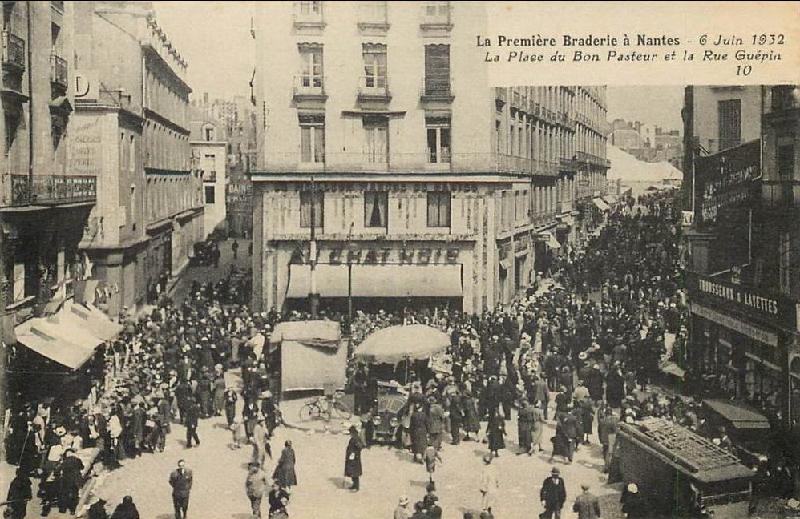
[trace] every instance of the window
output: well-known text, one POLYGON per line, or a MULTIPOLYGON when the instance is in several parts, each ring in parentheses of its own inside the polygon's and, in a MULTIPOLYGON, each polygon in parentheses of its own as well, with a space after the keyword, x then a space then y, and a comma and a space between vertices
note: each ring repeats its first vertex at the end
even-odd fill
POLYGON ((389 148, 388 135, 388 119, 384 118, 364 118, 363 125, 365 136, 365 147, 364 152, 367 162, 372 163, 384 163, 388 162, 388 152, 389 148))
POLYGON ((210 205, 215 204, 215 186, 205 186, 205 204, 210 205))
POLYGON ((320 16, 321 14, 321 1, 300 1, 298 7, 298 13, 303 16, 309 17, 320 16))
POLYGON ((301 162, 306 163, 324 163, 325 157, 324 119, 314 118, 301 118, 300 124, 301 136, 301 162))
POLYGON ((380 88, 382 89, 386 87, 387 66, 387 49, 385 45, 367 44, 362 45, 362 53, 363 57, 365 74, 363 86, 367 88, 380 88))
POLYGON ((425 2, 424 9, 425 17, 431 19, 442 19, 447 20, 449 16, 449 1, 431 1, 425 2))
MULTIPOLYGON (((304 228, 311 228, 312 216, 311 217, 312 210, 312 191, 300 191, 300 198, 301 207, 300 216, 300 226, 304 228)), ((314 198, 313 210, 314 214, 314 226, 317 228, 322 228, 324 221, 323 215, 324 201, 324 193, 320 192, 316 192, 314 198)))
POLYGON ((204 156, 206 159, 215 160, 216 157, 215 154, 205 154, 204 156))
POLYGON ((738 146, 741 142, 741 99, 731 99, 729 100, 718 101, 718 121, 719 150, 723 150, 731 147, 738 146))
POLYGON ((205 126, 203 130, 204 134, 204 140, 207 141, 211 141, 215 140, 215 130, 213 126, 207 125, 209 126, 205 126))
POLYGON ((359 19, 361 23, 385 24, 387 20, 387 5, 385 1, 366 1, 364 2, 359 2, 360 14, 359 19))
POLYGON ((387 228, 388 199, 388 193, 384 192, 367 191, 364 196, 365 204, 365 227, 372 227, 387 228))
POLYGON ((451 207, 450 192, 428 192, 427 197, 427 227, 450 227, 450 209, 451 207))
POLYGON ((450 95, 450 45, 425 45, 425 83, 424 87, 426 95, 450 95))
POLYGON ((780 234, 779 249, 779 266, 780 288, 781 292, 790 296, 791 292, 791 234, 788 232, 783 232, 780 234))
POLYGON ((451 134, 450 119, 440 118, 427 118, 426 123, 428 158, 428 163, 450 163, 451 159, 450 140, 451 134))
POLYGON ((300 84, 302 88, 322 88, 323 84, 323 54, 321 46, 307 47, 301 48, 301 56, 302 62, 300 84))
POLYGON ((130 160, 129 164, 130 168, 130 172, 136 172, 136 147, 134 135, 130 135, 129 140, 129 154, 130 160))

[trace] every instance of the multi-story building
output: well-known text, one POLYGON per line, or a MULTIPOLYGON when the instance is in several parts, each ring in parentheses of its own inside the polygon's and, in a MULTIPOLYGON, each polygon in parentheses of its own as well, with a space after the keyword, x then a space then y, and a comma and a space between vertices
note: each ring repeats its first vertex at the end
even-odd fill
POLYGON ((477 34, 484 17, 482 3, 452 2, 365 2, 358 5, 311 1, 258 5, 255 29, 257 44, 256 94, 259 111, 258 166, 252 174, 254 214, 254 305, 258 308, 306 305, 309 293, 315 291, 326 305, 368 302, 399 306, 411 303, 446 305, 474 313, 509 301, 530 282, 533 270, 546 270, 551 252, 574 244, 581 226, 578 205, 605 191, 605 90, 601 87, 543 87, 487 88, 486 70, 474 67, 476 49, 452 44, 457 34, 477 34))
POLYGON ((800 175, 797 134, 800 122, 800 111, 796 86, 740 87, 698 87, 688 90, 684 115, 696 119, 711 117, 712 123, 686 120, 687 129, 705 128, 708 132, 694 133, 694 148, 685 151, 696 155, 692 165, 695 179, 694 224, 687 234, 690 254, 689 298, 692 315, 690 331, 690 364, 701 375, 716 382, 720 391, 779 416, 786 426, 800 418, 800 261, 796 255, 800 225, 800 175), (710 154, 700 157, 697 140, 710 154), (716 148, 708 150, 704 141, 716 148))
POLYGON ((202 237, 202 179, 191 170, 187 110, 189 89, 185 77, 187 64, 159 27, 148 3, 116 2, 81 2, 75 5, 83 21, 77 28, 76 54, 78 58, 75 124, 71 131, 70 146, 75 170, 93 173, 98 176, 98 202, 92 213, 81 247, 94 264, 92 278, 99 283, 93 299, 111 315, 115 315, 124 307, 134 308, 153 298, 186 263, 193 244, 202 237))
POLYGON ((222 230, 226 225, 227 210, 226 212, 227 199, 226 195, 228 159, 228 146, 225 123, 213 117, 209 104, 205 103, 200 105, 192 104, 191 138, 190 143, 193 163, 202 178, 203 184, 203 197, 205 206, 203 219, 204 229, 204 238, 210 235, 217 229, 222 230))
MULTIPOLYGON (((73 296, 76 284, 83 278, 83 265, 77 247, 96 197, 96 175, 73 170, 66 143, 66 137, 74 100, 70 86, 73 80, 73 2, 48 2, 4 2, 3 7, 2 48, 2 84, 0 134, 4 148, 0 160, 0 280, 0 416, 5 416, 6 396, 43 382, 35 373, 19 374, 34 366, 41 369, 50 348, 58 348, 68 356, 71 344, 59 342, 67 336, 61 328, 51 328, 50 342, 31 336, 32 324, 43 322, 73 296), (6 369, 9 364, 18 374, 6 369)), ((0 444, 3 440, 4 428, 0 426, 0 444)), ((73 369, 81 364, 68 362, 73 369)))

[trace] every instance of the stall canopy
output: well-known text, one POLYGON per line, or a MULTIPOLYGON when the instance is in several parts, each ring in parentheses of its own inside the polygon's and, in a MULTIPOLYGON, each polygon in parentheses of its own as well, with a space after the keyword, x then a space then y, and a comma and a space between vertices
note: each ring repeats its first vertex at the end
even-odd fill
POLYGON ((48 358, 70 369, 78 369, 91 357, 97 347, 103 340, 63 319, 56 321, 45 318, 33 318, 14 328, 18 342, 39 354, 48 358))
POLYGON ((355 357, 366 362, 377 363, 395 364, 403 360, 419 360, 426 359, 445 350, 450 345, 450 339, 448 335, 430 326, 419 324, 411 325, 397 325, 378 330, 366 338, 357 348, 355 352, 355 357))
MULTIPOLYGON (((316 284, 318 293, 323 297, 348 297, 348 285, 351 284, 352 297, 462 297, 461 265, 359 265, 344 265, 316 265, 316 284)), ((290 275, 286 298, 306 298, 310 291, 310 269, 308 265, 292 264, 290 268, 290 275)))
POLYGON ((339 322, 325 320, 316 320, 312 321, 291 321, 278 323, 270 337, 270 343, 280 343, 281 353, 281 392, 325 389, 326 387, 343 388, 345 384, 345 373, 347 361, 347 348, 342 345, 339 322))
POLYGON ((595 206, 601 211, 606 212, 604 211, 609 211, 610 208, 608 204, 601 198, 597 197, 592 200, 595 206))
POLYGON ((703 401, 704 405, 730 423, 736 430, 770 429, 770 425, 768 419, 760 413, 740 403, 726 400, 716 399, 708 399, 703 401))
POLYGON ((555 250, 560 248, 561 246, 559 242, 551 232, 542 232, 540 235, 540 239, 546 243, 548 247, 555 250))

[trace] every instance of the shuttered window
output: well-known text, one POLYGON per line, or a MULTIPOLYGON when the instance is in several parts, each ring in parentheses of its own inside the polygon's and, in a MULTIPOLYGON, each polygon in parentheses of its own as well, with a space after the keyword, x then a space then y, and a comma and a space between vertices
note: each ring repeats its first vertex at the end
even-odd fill
POLYGON ((722 150, 737 146, 741 143, 741 99, 731 99, 729 100, 718 101, 719 146, 719 150, 722 150))
POLYGON ((425 91, 426 95, 450 95, 450 45, 427 45, 425 48, 425 91))
POLYGON ((450 214, 451 204, 450 200, 451 196, 450 192, 429 192, 427 195, 427 227, 450 227, 450 214))

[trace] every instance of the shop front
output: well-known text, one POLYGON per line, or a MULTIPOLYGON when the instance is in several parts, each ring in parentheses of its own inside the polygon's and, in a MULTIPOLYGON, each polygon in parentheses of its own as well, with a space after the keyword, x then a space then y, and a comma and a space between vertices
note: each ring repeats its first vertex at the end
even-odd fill
POLYGON ((800 361, 795 364, 797 375, 791 375, 790 362, 796 356, 798 330, 797 321, 800 305, 789 297, 764 292, 756 288, 732 283, 718 277, 690 275, 688 281, 691 316, 690 343, 690 364, 697 369, 707 388, 714 388, 718 393, 781 415, 786 423, 798 416, 799 405, 793 402, 793 395, 800 386, 800 361))

